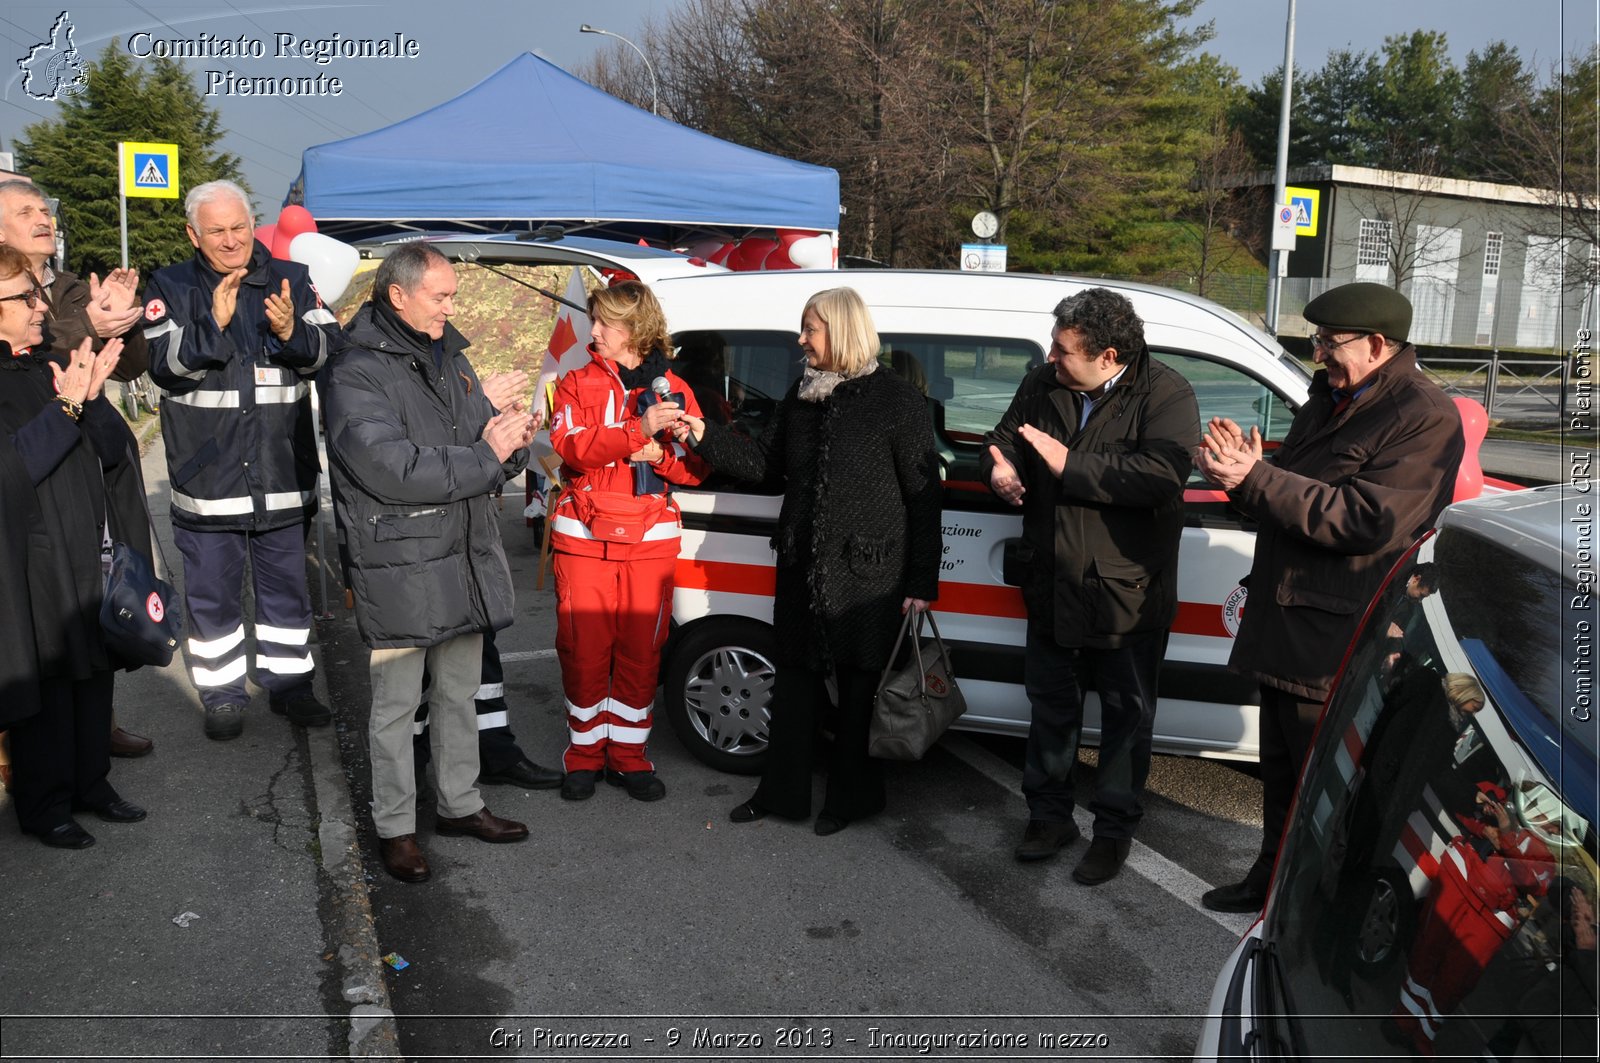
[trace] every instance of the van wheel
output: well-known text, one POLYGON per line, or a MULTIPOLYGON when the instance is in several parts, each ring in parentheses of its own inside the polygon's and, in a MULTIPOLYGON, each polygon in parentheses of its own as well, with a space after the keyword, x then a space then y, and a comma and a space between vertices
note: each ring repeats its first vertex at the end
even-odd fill
POLYGON ((1372 875, 1366 893, 1366 903, 1358 925, 1354 944, 1355 958, 1359 964, 1369 968, 1383 967, 1396 957, 1411 938, 1415 916, 1413 899, 1409 884, 1399 873, 1380 870, 1372 875))
POLYGON ((718 770, 740 774, 757 774, 762 770, 767 752, 774 667, 772 660, 775 639, 770 626, 750 619, 720 618, 704 622, 688 631, 676 644, 668 661, 665 679, 665 705, 667 717, 682 743, 695 758, 718 770))

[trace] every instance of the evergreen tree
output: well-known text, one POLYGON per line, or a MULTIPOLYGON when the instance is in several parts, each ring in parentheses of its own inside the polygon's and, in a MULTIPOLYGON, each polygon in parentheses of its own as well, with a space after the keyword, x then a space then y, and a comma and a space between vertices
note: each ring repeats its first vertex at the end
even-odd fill
POLYGON ((61 202, 60 213, 68 236, 68 266, 78 273, 105 272, 120 263, 118 141, 175 143, 179 150, 180 199, 132 199, 128 204, 129 264, 144 273, 190 256, 194 251, 185 234, 181 195, 195 185, 222 177, 243 183, 239 157, 217 149, 223 132, 218 114, 206 104, 181 63, 159 57, 137 65, 113 43, 87 69, 87 87, 83 93, 62 100, 62 117, 30 125, 14 143, 20 167, 61 202))

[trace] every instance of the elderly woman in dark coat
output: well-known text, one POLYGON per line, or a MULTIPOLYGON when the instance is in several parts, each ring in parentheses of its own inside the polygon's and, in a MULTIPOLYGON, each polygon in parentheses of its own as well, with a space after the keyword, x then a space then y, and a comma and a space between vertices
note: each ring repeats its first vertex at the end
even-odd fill
POLYGON ((839 718, 829 759, 827 789, 814 831, 824 836, 885 807, 881 766, 867 755, 868 726, 876 688, 906 610, 925 610, 938 593, 940 489, 932 422, 924 397, 894 372, 878 371, 878 338, 867 308, 853 288, 836 288, 814 294, 803 310, 799 340, 807 369, 784 397, 771 427, 757 441, 686 414, 675 432, 714 468, 742 479, 782 484, 784 495, 774 544, 777 556, 774 614, 777 654, 768 759, 755 796, 729 814, 733 822, 749 822, 769 814, 804 819, 810 812, 813 733, 829 698, 824 682, 831 671, 838 683, 839 718))
MULTIPOLYGON (((97 355, 87 340, 72 353, 65 369, 42 353, 42 325, 47 305, 27 258, 14 248, 0 244, 0 427, 32 487, 38 520, 30 520, 26 575, 39 708, 10 726, 14 805, 23 831, 56 848, 82 849, 95 841, 73 818, 72 811, 91 811, 107 822, 143 820, 146 811, 122 799, 108 781, 114 669, 121 665, 106 648, 97 619, 105 580, 100 557, 108 520, 113 534, 149 553, 147 519, 131 433, 100 390, 118 363, 121 341, 109 340, 97 355)), ((5 478, 6 510, 27 508, 22 488, 10 474, 5 478)), ((8 652, 15 654, 20 643, 12 639, 8 652)))

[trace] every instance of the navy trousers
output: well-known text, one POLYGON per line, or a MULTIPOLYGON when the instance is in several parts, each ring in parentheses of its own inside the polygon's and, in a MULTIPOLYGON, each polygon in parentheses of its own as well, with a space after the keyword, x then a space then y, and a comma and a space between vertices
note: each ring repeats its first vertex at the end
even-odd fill
POLYGON ((1045 626, 1029 622, 1023 680, 1032 711, 1021 787, 1032 819, 1058 823, 1071 822, 1074 805, 1074 772, 1082 730, 1084 689, 1091 687, 1100 695, 1103 716, 1098 769, 1091 805, 1095 836, 1130 840, 1143 813, 1142 797, 1150 765, 1159 669, 1168 639, 1166 631, 1130 636, 1118 649, 1061 648, 1045 626))
POLYGON ((196 531, 174 526, 174 540, 184 559, 185 603, 189 622, 188 655, 194 682, 206 706, 249 703, 246 681, 249 664, 243 608, 243 575, 247 556, 251 566, 255 604, 255 679, 276 702, 291 694, 310 689, 314 665, 309 649, 312 614, 306 579, 306 524, 299 523, 265 532, 225 531, 196 531))

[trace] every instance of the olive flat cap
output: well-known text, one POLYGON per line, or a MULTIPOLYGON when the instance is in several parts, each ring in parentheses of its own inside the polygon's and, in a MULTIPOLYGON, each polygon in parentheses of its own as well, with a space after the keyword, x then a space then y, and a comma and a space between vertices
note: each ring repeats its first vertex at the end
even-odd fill
POLYGON ((1366 282, 1356 282, 1332 288, 1308 302, 1303 311, 1304 318, 1313 325, 1338 331, 1352 331, 1381 334, 1389 340, 1403 342, 1407 339, 1413 316, 1412 306, 1407 298, 1396 290, 1381 284, 1366 282))

